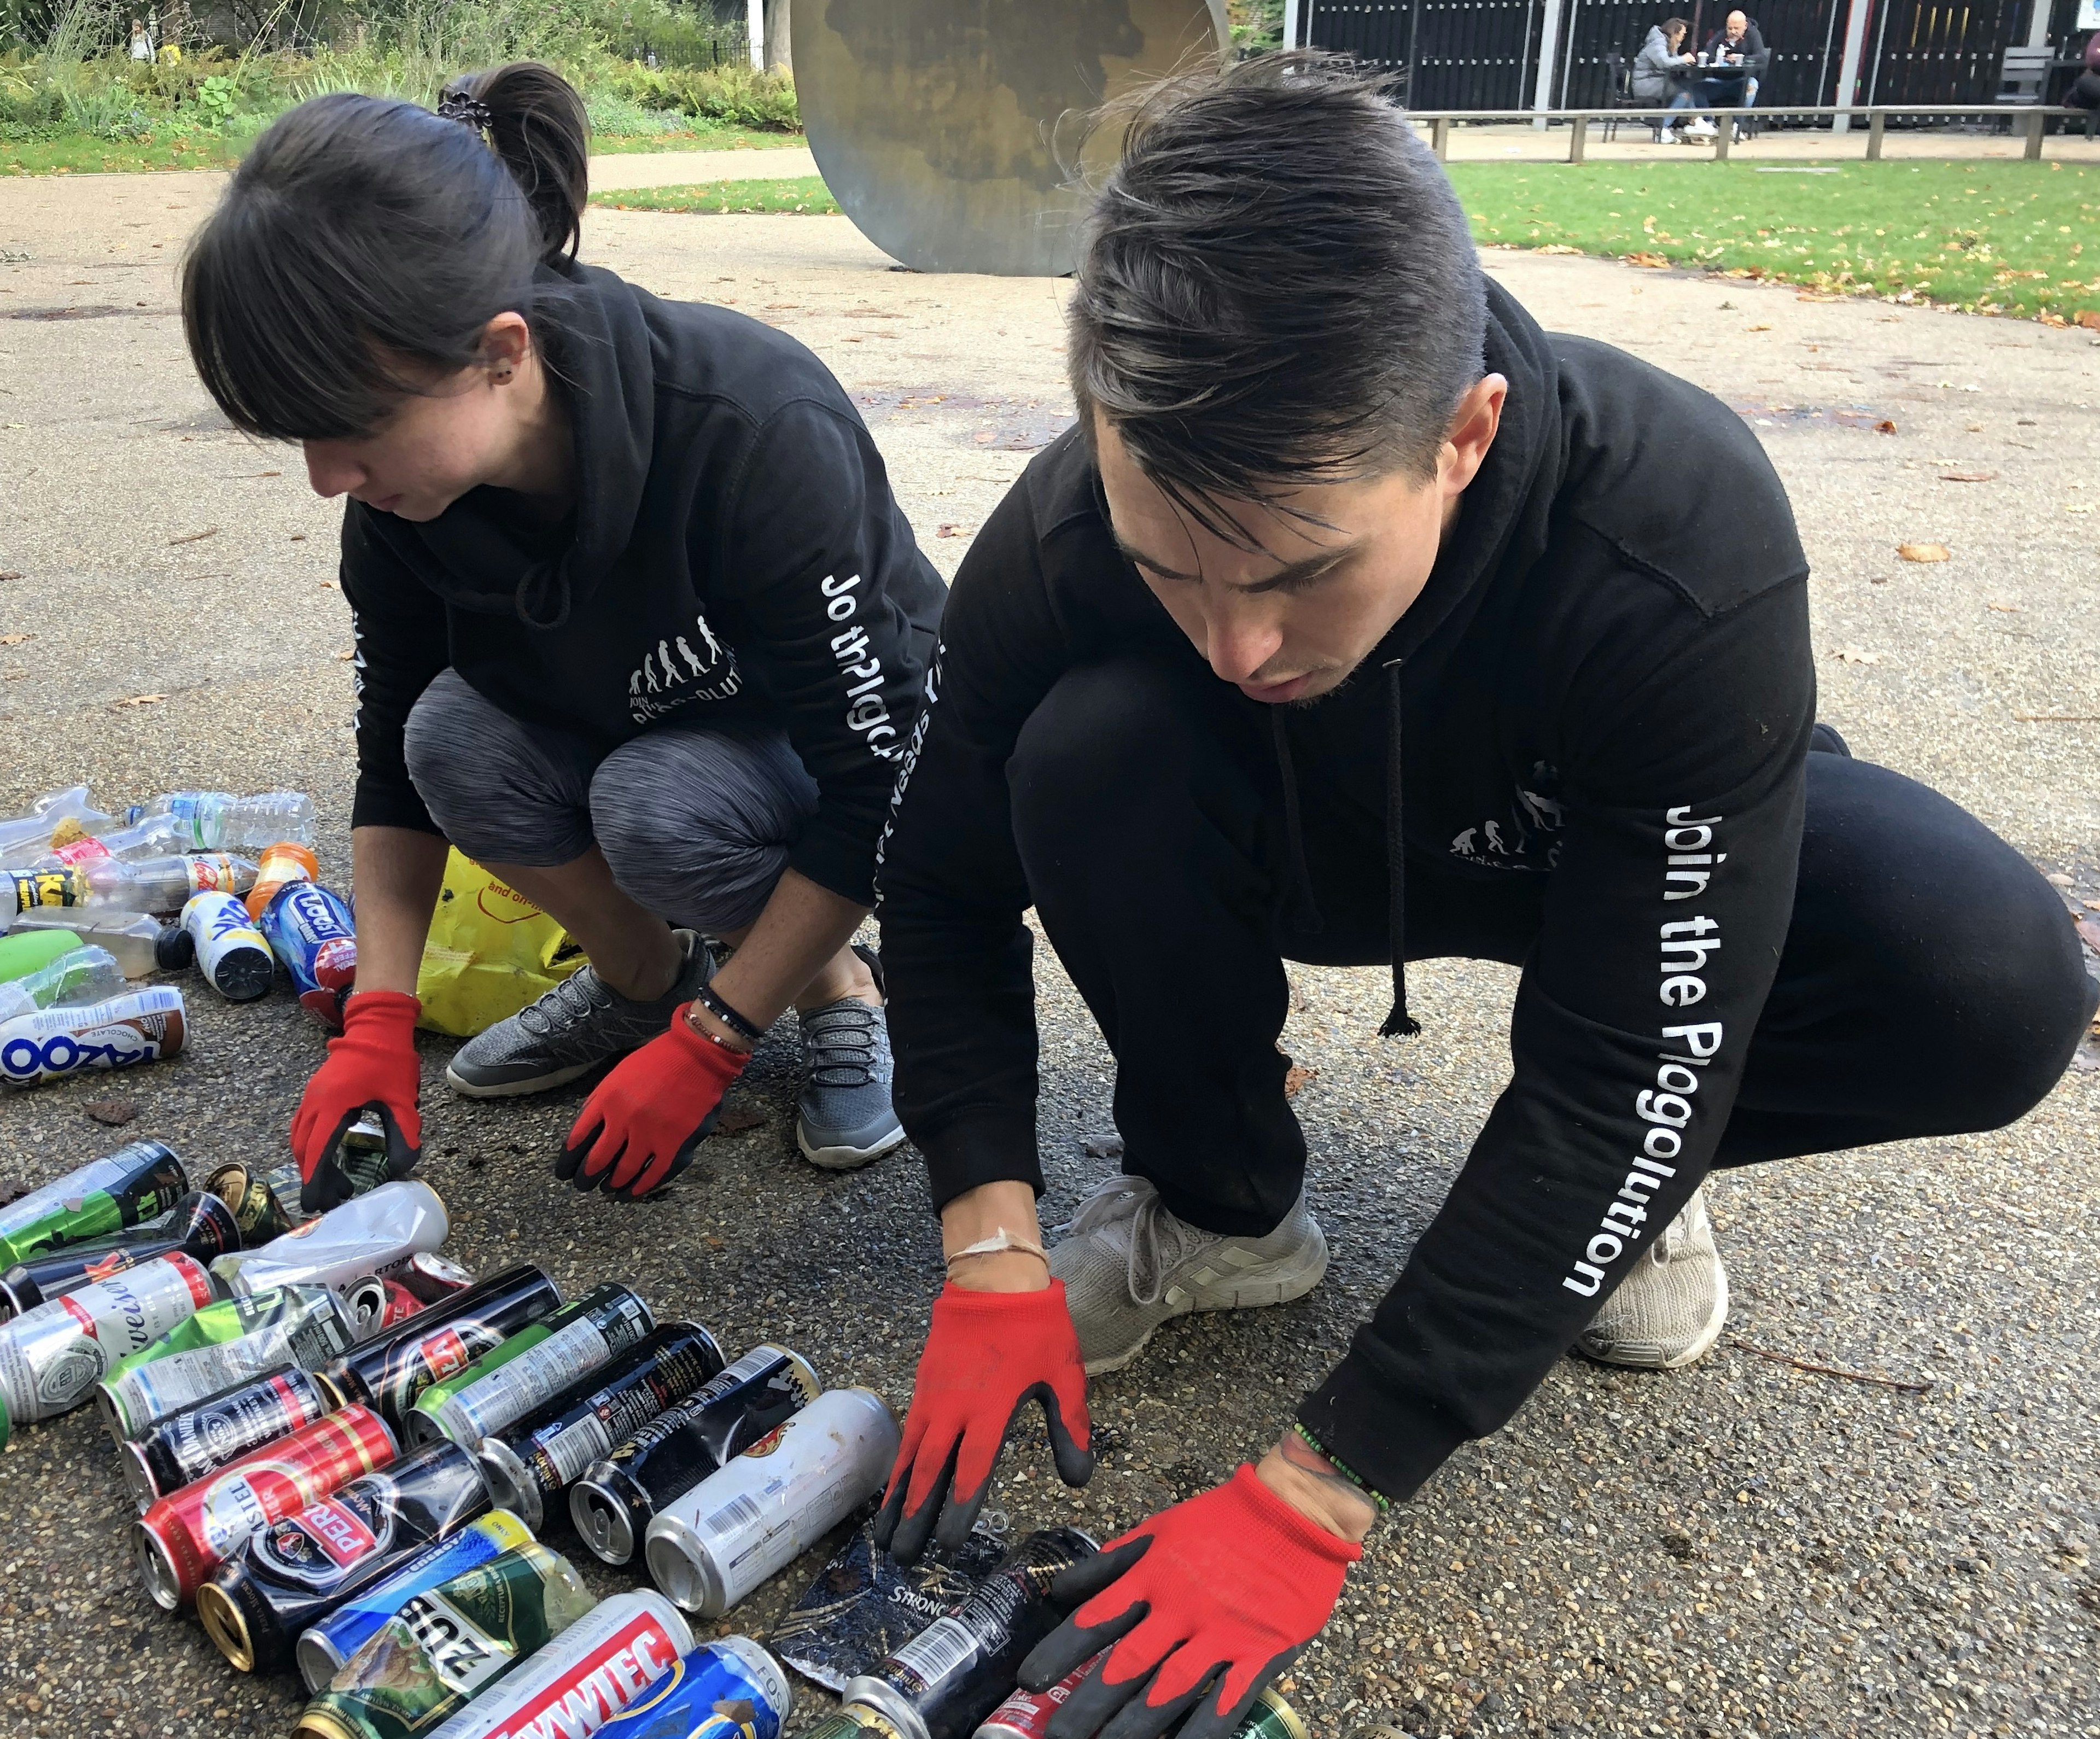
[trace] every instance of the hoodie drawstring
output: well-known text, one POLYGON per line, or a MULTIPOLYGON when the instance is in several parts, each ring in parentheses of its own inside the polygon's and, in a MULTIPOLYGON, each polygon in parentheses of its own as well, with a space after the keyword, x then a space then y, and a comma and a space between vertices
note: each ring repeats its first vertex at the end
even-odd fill
POLYGON ((1299 801, 1294 761, 1287 734, 1286 708, 1277 706, 1269 709, 1283 797, 1288 861, 1286 922, 1300 933, 1317 933, 1324 929, 1324 921, 1312 891, 1304 847, 1299 801))
POLYGON ((1379 1031, 1381 1037, 1414 1035, 1420 1031, 1419 1024, 1408 1013, 1405 977, 1405 882, 1403 814, 1402 662, 1396 660, 1385 665, 1388 725, 1386 783, 1386 853, 1388 878, 1388 933, 1393 992, 1393 1006, 1379 1031))

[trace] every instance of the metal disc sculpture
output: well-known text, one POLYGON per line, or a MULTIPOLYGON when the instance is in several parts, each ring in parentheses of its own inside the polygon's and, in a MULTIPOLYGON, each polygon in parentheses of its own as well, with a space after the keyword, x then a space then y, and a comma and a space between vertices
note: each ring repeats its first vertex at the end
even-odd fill
MULTIPOLYGON (((810 144, 830 191, 862 233, 890 256, 917 271, 1053 276, 1071 270, 1079 201, 1067 174, 1088 112, 1138 82, 1214 59, 1229 42, 1220 0, 795 0, 792 24, 796 87, 810 144)), ((1096 134, 1084 146, 1089 167, 1110 161, 1118 140, 1096 134)))

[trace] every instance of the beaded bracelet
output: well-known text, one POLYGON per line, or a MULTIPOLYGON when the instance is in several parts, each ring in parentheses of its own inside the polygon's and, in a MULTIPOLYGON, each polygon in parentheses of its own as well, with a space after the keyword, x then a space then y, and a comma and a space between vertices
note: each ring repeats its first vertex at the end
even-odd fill
POLYGON ((710 984, 704 984, 695 991, 694 999, 733 1031, 755 1048, 766 1037, 766 1029, 756 1025, 733 1008, 717 993, 710 984))
POLYGON ((1372 1503, 1381 1516, 1390 1513, 1391 1502, 1383 1494, 1369 1485, 1363 1479, 1323 1446, 1308 1429, 1301 1423, 1294 1422, 1292 1429, 1315 1452, 1328 1462, 1336 1472, 1354 1486, 1372 1503))

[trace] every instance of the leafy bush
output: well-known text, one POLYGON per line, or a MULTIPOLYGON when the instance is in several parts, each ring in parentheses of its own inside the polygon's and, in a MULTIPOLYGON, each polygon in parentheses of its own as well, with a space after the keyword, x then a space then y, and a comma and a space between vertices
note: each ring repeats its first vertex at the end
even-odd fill
POLYGON ((649 108, 675 108, 688 115, 762 130, 792 131, 800 130, 799 108, 792 82, 778 73, 754 70, 746 60, 729 60, 718 66, 704 68, 647 67, 629 63, 614 72, 609 82, 615 93, 649 108))

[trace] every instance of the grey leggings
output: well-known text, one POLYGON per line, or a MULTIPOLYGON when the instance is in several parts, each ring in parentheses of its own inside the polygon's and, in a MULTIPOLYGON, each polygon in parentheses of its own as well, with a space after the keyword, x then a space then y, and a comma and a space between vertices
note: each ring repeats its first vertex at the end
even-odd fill
POLYGON ((618 885, 638 903, 674 923, 720 935, 755 921, 777 884, 802 824, 816 810, 818 791, 782 731, 657 726, 601 757, 574 734, 511 718, 448 669, 432 682, 409 713, 404 738, 409 775, 437 825, 459 850, 478 863, 549 867, 574 861, 595 842, 603 850, 618 885))

